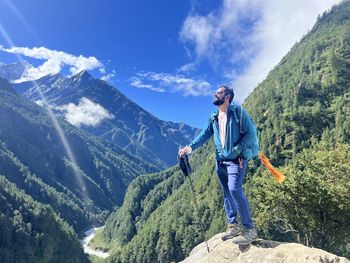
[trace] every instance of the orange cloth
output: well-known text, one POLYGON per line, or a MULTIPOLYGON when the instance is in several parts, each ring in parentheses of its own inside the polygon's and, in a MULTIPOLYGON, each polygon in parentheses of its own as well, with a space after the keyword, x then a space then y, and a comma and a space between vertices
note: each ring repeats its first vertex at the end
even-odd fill
POLYGON ((282 183, 285 179, 285 177, 279 170, 272 166, 272 165, 267 157, 261 152, 259 153, 259 157, 264 166, 267 168, 274 177, 277 182, 282 183))

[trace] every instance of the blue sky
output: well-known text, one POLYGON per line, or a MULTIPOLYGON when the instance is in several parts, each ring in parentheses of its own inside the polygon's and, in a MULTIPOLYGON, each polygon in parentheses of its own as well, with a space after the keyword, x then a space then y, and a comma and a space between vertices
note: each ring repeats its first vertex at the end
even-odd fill
POLYGON ((318 16, 340 0, 225 0, 177 1, 161 0, 147 1, 77 0, 73 1, 61 0, 0 0, 0 62, 13 63, 22 58, 33 64, 22 80, 34 79, 49 73, 60 73, 70 76, 85 68, 96 77, 105 79, 135 102, 160 119, 186 123, 199 128, 203 127, 214 107, 211 103, 211 93, 221 84, 231 85, 235 90, 236 103, 241 103, 246 97, 299 39, 311 29, 318 16))

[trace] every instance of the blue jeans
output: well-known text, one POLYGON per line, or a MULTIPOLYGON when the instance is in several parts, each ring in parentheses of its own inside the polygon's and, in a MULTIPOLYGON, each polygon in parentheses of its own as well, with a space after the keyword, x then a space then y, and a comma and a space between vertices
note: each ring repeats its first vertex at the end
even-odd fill
POLYGON ((246 196, 243 189, 243 184, 246 172, 247 163, 244 159, 242 168, 240 168, 238 163, 231 161, 216 162, 216 171, 218 175, 221 185, 223 191, 224 201, 224 206, 226 211, 227 219, 229 224, 237 224, 237 213, 240 215, 242 224, 245 228, 250 229, 254 227, 252 221, 250 207, 246 196))

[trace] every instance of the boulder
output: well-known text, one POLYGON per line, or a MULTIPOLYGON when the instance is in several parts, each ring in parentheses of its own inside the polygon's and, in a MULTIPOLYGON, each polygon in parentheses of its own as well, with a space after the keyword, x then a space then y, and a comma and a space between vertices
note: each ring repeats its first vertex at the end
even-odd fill
POLYGON ((274 241, 259 239, 248 245, 239 245, 232 243, 232 239, 224 241, 221 240, 222 233, 214 236, 207 242, 211 253, 208 253, 205 242, 198 245, 192 250, 189 256, 181 263, 200 263, 204 262, 217 263, 231 263, 238 262, 242 263, 246 262, 253 263, 298 263, 310 262, 329 263, 341 263, 350 262, 349 260, 343 257, 340 257, 317 248, 312 248, 296 243, 285 243, 274 241))

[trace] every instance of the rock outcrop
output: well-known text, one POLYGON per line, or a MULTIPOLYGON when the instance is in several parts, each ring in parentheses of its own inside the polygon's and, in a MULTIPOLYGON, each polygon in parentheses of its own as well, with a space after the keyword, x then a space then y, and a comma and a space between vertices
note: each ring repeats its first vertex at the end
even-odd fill
POLYGON ((189 256, 181 263, 224 263, 228 262, 232 263, 237 262, 243 263, 247 262, 252 263, 299 263, 308 262, 331 263, 343 263, 350 262, 350 260, 327 252, 320 249, 307 247, 303 245, 295 243, 287 243, 265 240, 259 240, 255 241, 250 245, 237 245, 232 243, 232 240, 222 241, 220 236, 223 234, 218 234, 207 241, 211 252, 208 253, 205 242, 200 244, 193 249, 189 256))

